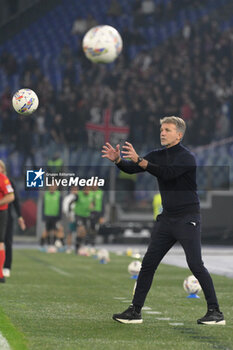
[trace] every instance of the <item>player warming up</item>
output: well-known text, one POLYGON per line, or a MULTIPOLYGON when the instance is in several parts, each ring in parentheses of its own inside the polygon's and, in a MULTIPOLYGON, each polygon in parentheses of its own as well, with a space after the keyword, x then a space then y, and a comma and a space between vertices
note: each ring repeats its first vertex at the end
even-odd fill
POLYGON ((123 158, 129 158, 132 160, 126 160, 121 158, 119 145, 114 148, 108 143, 103 146, 102 157, 107 158, 113 162, 124 172, 132 174, 146 171, 157 178, 162 199, 162 203, 163 211, 157 218, 155 222, 150 243, 142 262, 142 266, 138 277, 137 284, 132 302, 128 309, 121 313, 113 315, 113 319, 122 323, 142 323, 141 310, 143 306, 147 295, 151 286, 154 274, 160 262, 173 245, 178 241, 183 248, 186 256, 187 263, 194 276, 197 278, 203 290, 207 304, 207 312, 205 316, 197 320, 197 324, 208 324, 225 325, 223 313, 219 310, 219 306, 211 276, 203 264, 201 253, 201 241, 200 204, 197 192, 196 177, 196 163, 194 155, 180 143, 185 133, 186 125, 182 118, 171 116, 160 119, 160 138, 163 149, 153 150, 142 158, 136 152, 132 144, 126 142, 122 150, 123 158))
POLYGON ((0 283, 5 283, 5 278, 3 274, 3 268, 5 260, 5 250, 4 243, 7 224, 8 211, 8 204, 14 201, 15 197, 14 195, 14 191, 10 182, 7 176, 4 174, 0 172, 0 283))

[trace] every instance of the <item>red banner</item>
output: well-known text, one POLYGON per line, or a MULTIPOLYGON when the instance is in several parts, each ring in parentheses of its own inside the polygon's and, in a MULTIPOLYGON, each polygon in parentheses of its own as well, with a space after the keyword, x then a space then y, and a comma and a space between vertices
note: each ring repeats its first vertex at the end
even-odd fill
POLYGON ((106 142, 110 142, 114 146, 119 143, 123 142, 127 139, 129 132, 129 127, 126 121, 126 112, 124 109, 120 109, 113 111, 109 108, 102 111, 99 107, 93 107, 90 111, 91 120, 86 124, 86 128, 88 136, 88 143, 89 147, 99 148, 106 142))

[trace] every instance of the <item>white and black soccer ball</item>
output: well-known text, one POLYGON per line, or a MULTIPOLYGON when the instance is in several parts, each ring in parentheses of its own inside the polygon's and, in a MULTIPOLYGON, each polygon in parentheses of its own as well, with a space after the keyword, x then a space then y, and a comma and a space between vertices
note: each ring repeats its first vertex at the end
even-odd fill
POLYGON ((128 270, 129 274, 133 276, 137 276, 139 274, 141 267, 141 262, 139 260, 135 260, 131 262, 128 266, 128 270))
POLYGON ((185 279, 183 283, 183 287, 186 292, 190 294, 198 294, 202 289, 200 285, 198 280, 197 280, 195 276, 191 275, 186 278, 185 279))
POLYGON ((107 25, 101 25, 91 28, 85 35, 82 44, 84 53, 88 59, 95 63, 110 63, 114 61, 120 54, 122 50, 123 44, 122 39, 118 31, 114 27, 107 25))
POLYGON ((36 94, 33 90, 25 88, 18 90, 14 95, 12 99, 12 103, 14 110, 18 113, 22 115, 29 115, 36 111, 37 107, 38 109, 39 101, 38 97, 36 94))

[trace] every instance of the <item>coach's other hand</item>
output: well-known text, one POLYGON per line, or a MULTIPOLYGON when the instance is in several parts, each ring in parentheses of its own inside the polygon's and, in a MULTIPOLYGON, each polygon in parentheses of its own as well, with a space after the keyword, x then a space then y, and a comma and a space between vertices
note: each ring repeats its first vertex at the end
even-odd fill
POLYGON ((103 145, 102 154, 103 152, 102 157, 105 158, 106 158, 112 161, 113 162, 117 163, 119 162, 121 158, 120 157, 120 147, 119 143, 114 149, 110 143, 106 142, 106 143, 107 144, 103 145))
POLYGON ((123 158, 129 158, 134 162, 136 163, 138 161, 138 157, 139 157, 134 148, 132 144, 126 141, 124 147, 123 145, 124 151, 121 152, 126 155, 123 156, 123 158))

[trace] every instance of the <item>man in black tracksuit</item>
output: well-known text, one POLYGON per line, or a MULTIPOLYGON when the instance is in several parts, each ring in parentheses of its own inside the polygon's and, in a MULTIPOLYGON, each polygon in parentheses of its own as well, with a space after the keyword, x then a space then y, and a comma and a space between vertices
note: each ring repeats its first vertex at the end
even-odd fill
POLYGON ((146 171, 157 177, 162 200, 163 212, 157 217, 149 246, 147 251, 143 259, 132 304, 129 308, 122 313, 113 315, 113 319, 122 323, 142 323, 141 310, 149 290, 151 286, 154 274, 159 264, 165 255, 174 244, 178 241, 183 247, 188 265, 193 274, 198 280, 203 290, 207 303, 208 310, 205 316, 197 321, 200 324, 225 324, 224 316, 220 311, 211 276, 204 266, 201 255, 201 251, 200 206, 197 192, 196 177, 196 163, 194 155, 180 143, 184 135, 186 126, 184 121, 180 118, 172 116, 163 118, 160 122, 161 126, 160 135, 161 143, 164 148, 152 151, 142 158, 138 156, 132 145, 126 141, 123 153, 123 158, 131 158, 130 162, 120 158, 120 147, 118 144, 115 149, 107 142, 102 151, 104 157, 109 159, 117 165, 119 169, 131 174, 146 171))

